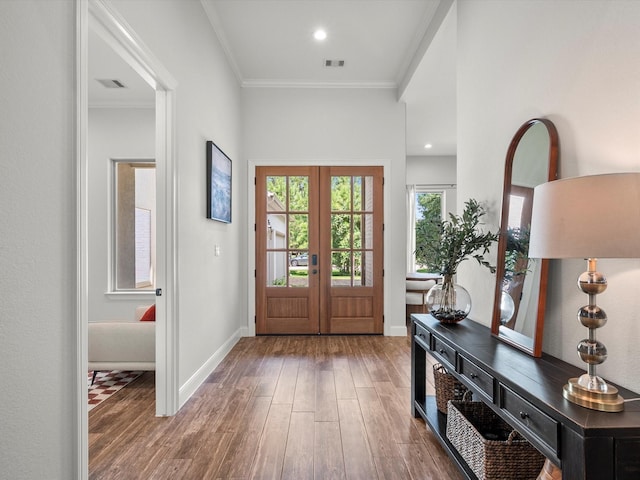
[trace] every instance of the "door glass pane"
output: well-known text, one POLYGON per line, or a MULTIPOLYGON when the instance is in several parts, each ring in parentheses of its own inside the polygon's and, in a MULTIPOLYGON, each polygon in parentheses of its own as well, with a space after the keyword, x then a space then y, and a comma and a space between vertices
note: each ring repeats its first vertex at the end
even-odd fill
POLYGON ((364 286, 372 286, 373 284, 374 265, 373 258, 373 251, 368 250, 363 253, 362 257, 361 274, 361 284, 364 286))
POLYGON ((272 251, 266 253, 266 285, 270 287, 287 287, 287 255, 285 251, 272 251))
POLYGON ((332 176, 331 181, 331 211, 351 211, 351 177, 347 176, 332 176))
POLYGON ((361 227, 362 247, 366 249, 374 249, 373 240, 373 214, 365 214, 361 216, 361 227))
POLYGON ((331 286, 351 286, 351 252, 334 252, 332 254, 332 271, 331 286))
POLYGON ((373 190, 373 176, 332 176, 331 181, 331 216, 331 243, 334 274, 331 285, 350 286, 372 285, 373 275, 363 276, 363 259, 372 258, 373 242, 373 190))
POLYGON ((340 248, 345 249, 351 248, 351 216, 347 214, 331 214, 331 248, 336 249, 340 248))
POLYGON ((267 249, 286 249, 286 216, 281 214, 267 214, 267 236, 266 243, 267 249))
POLYGON ((359 214, 355 214, 352 216, 353 220, 353 248, 358 249, 362 247, 362 233, 361 228, 363 215, 359 214))
POLYGON ((307 287, 309 283, 308 278, 309 216, 309 176, 267 176, 266 180, 267 200, 267 229, 266 253, 267 257, 267 285, 281 287, 307 287))
POLYGON ((353 251, 352 277, 354 286, 359 286, 364 285, 361 280, 362 276, 362 253, 359 251, 353 251))
POLYGON ((289 177, 289 193, 290 197, 289 206, 289 210, 294 211, 308 211, 309 206, 308 177, 304 176, 298 176, 296 177, 289 177))
POLYGON ((289 249, 293 250, 308 249, 308 215, 304 214, 296 214, 294 215, 289 215, 289 249))
POLYGON ((374 200, 374 187, 373 189, 374 182, 374 178, 371 176, 364 176, 363 179, 363 184, 362 188, 363 192, 362 197, 362 210, 364 211, 373 212, 374 200))
POLYGON ((353 177, 353 211, 360 211, 365 210, 363 202, 363 195, 362 197, 363 190, 362 177, 353 177))
POLYGON ((289 275, 289 287, 308 287, 309 283, 308 278, 308 256, 307 252, 305 252, 290 258, 289 275))
POLYGON ((267 211, 286 211, 286 176, 272 176, 266 178, 267 186, 267 211))

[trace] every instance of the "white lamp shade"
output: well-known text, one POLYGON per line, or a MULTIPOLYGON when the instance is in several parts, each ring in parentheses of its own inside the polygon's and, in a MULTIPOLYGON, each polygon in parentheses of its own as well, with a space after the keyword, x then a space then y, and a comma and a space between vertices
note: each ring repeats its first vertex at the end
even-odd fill
POLYGON ((535 187, 534 192, 529 251, 530 258, 640 258, 640 173, 619 173, 579 177, 552 181, 535 187))

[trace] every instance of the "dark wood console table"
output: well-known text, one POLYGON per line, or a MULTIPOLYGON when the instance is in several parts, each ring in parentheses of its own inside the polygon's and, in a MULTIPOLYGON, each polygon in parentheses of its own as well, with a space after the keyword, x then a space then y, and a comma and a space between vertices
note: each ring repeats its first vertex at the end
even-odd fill
MULTIPOLYGON (((474 400, 481 400, 532 443, 543 454, 562 469, 564 480, 640 480, 640 401, 625 403, 625 412, 605 413, 583 408, 564 399, 561 391, 568 378, 580 376, 585 371, 544 353, 541 358, 534 358, 497 340, 486 327, 467 319, 456 325, 442 324, 428 314, 413 314, 412 319, 412 414, 423 418, 462 472, 471 480, 476 477, 446 438, 446 416, 437 411, 435 398, 426 394, 426 375, 432 375, 426 369, 426 352, 431 355, 453 375, 473 392, 474 400)), ((620 395, 625 399, 636 398, 640 395, 618 386, 620 395)))

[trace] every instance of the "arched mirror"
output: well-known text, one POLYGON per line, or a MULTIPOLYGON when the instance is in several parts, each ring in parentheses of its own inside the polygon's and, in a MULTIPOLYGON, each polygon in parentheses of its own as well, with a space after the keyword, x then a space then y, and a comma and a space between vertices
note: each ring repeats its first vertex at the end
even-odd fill
POLYGON ((531 119, 521 126, 512 139, 506 157, 500 233, 498 245, 496 288, 491 332, 500 339, 537 357, 542 353, 542 337, 546 296, 548 260, 528 258, 528 246, 534 186, 557 179, 558 137, 555 127, 551 121, 544 119, 531 119))

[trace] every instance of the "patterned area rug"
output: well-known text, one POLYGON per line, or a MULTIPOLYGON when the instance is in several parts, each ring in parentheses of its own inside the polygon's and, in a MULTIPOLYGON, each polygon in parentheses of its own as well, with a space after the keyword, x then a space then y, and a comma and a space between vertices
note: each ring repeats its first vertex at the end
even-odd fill
POLYGON ((96 406, 139 377, 144 372, 140 371, 101 371, 97 373, 94 383, 91 386, 91 382, 93 375, 93 371, 88 371, 88 410, 90 411, 96 406))

